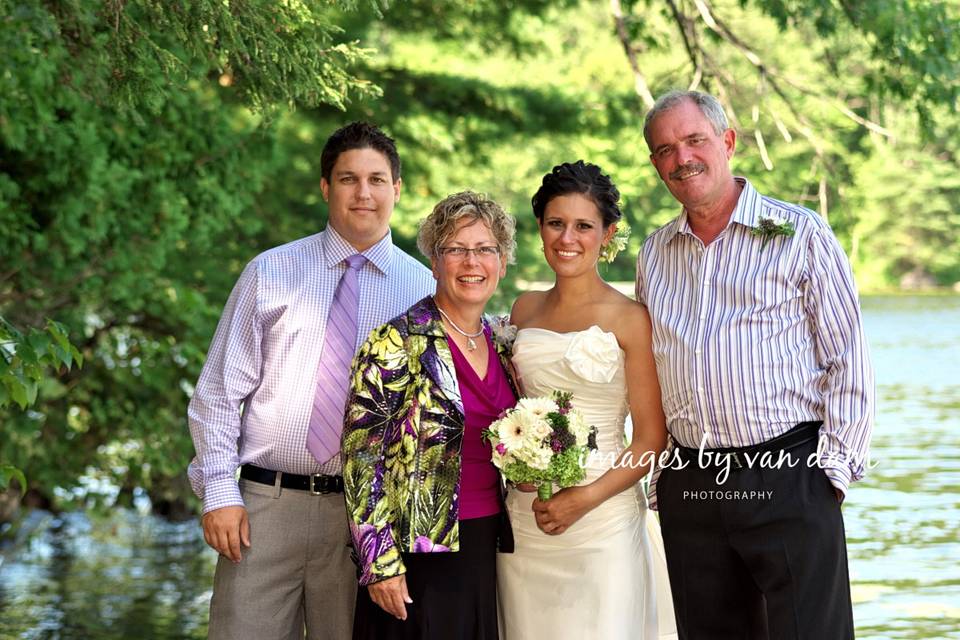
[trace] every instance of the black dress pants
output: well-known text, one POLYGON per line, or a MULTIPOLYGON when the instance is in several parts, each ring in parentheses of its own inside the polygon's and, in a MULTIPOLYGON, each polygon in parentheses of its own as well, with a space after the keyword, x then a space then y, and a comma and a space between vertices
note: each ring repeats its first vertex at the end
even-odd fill
POLYGON ((702 469, 695 454, 684 469, 668 468, 659 477, 656 491, 680 640, 846 640, 854 637, 844 526, 839 504, 832 486, 820 466, 807 466, 807 457, 816 451, 816 439, 788 451, 800 464, 773 469, 756 466, 731 471, 724 483, 717 485, 718 467, 707 465, 702 469))

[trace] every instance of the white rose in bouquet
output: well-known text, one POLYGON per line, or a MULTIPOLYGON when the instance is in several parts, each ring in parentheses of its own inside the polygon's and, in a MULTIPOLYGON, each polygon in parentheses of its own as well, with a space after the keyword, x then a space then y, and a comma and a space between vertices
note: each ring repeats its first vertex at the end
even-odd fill
POLYGON ((571 433, 576 437, 576 445, 581 447, 587 445, 589 437, 591 433, 591 426, 587 423, 582 415, 579 411, 574 409, 570 411, 567 415, 571 433))
POLYGON ((534 469, 541 470, 547 470, 553 457, 553 451, 547 446, 531 446, 523 449, 516 454, 517 459, 525 463, 534 469))
POLYGON ((530 427, 531 438, 531 442, 537 445, 545 438, 552 434, 553 430, 550 424, 544 419, 535 420, 530 427))

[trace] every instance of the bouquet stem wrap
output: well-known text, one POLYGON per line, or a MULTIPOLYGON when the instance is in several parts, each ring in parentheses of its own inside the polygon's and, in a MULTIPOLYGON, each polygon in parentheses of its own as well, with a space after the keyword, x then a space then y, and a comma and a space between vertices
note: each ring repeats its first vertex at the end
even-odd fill
POLYGON ((538 483, 537 488, 537 492, 538 498, 542 501, 548 500, 552 497, 553 493, 553 487, 552 482, 548 481, 538 483))

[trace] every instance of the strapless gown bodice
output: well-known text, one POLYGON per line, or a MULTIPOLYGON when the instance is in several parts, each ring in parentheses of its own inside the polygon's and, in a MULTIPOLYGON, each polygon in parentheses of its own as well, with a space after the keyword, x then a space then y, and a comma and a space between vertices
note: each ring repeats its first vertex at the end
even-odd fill
POLYGON ((583 413, 588 423, 597 428, 597 450, 588 459, 587 476, 583 483, 591 482, 608 470, 625 447, 624 426, 629 409, 625 375, 625 355, 613 334, 594 326, 584 331, 561 333, 539 328, 526 328, 519 331, 513 350, 513 361, 518 374, 523 395, 530 397, 548 395, 557 390, 572 392, 572 405, 583 413))

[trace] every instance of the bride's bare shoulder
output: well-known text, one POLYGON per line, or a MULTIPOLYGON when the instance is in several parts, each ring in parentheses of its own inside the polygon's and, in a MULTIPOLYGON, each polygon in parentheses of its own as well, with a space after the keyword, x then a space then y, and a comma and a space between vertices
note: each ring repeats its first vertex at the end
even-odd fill
POLYGON ((622 347, 629 353, 635 347, 647 348, 650 342, 651 324, 648 312, 644 305, 634 300, 624 297, 622 302, 618 304, 618 312, 613 320, 614 330, 622 347))
POLYGON ((649 317, 645 307, 640 303, 609 286, 602 305, 597 308, 602 317, 599 324, 616 335, 621 345, 625 348, 634 342, 638 332, 642 333, 649 330, 649 317))
POLYGON ((634 299, 622 293, 613 287, 608 285, 605 296, 603 301, 606 314, 616 321, 623 320, 630 322, 635 321, 638 314, 643 316, 646 312, 646 308, 634 299))
POLYGON ((530 323, 530 319, 536 316, 541 310, 546 299, 546 291, 529 291, 520 294, 513 304, 510 317, 511 324, 522 327, 530 323))

